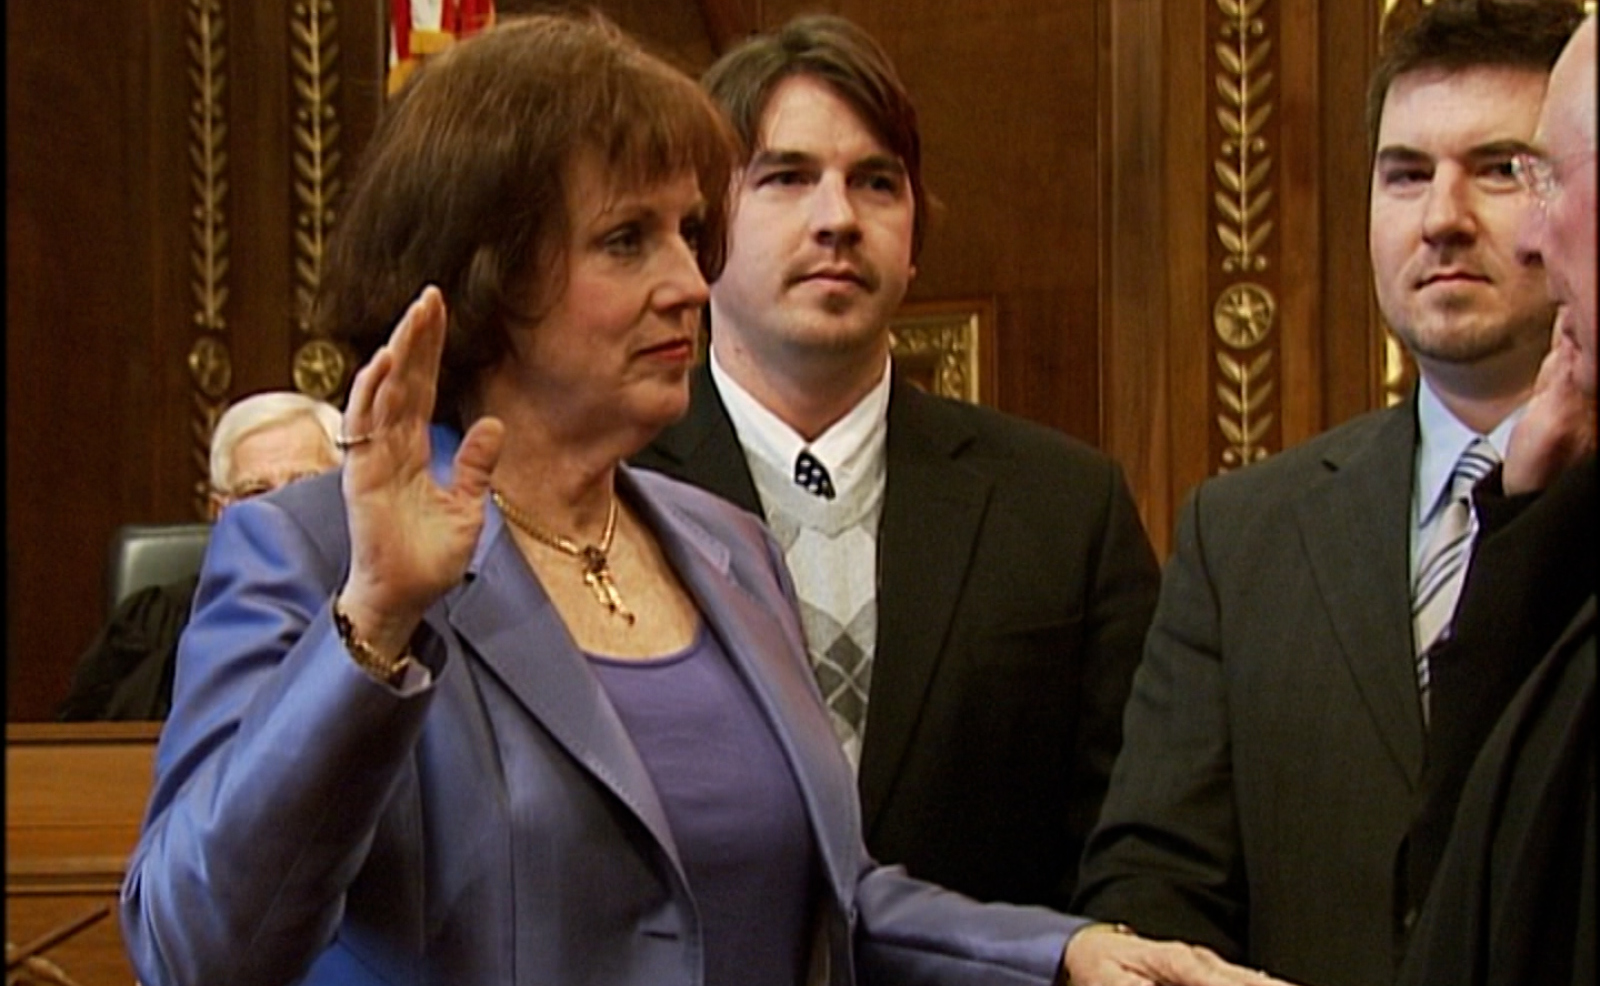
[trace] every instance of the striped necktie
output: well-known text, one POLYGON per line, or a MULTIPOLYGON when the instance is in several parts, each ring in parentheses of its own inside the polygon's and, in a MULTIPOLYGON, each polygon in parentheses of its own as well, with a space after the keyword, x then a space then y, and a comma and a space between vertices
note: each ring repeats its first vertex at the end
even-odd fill
POLYGON ((1499 455, 1491 444, 1481 436, 1474 439, 1458 460, 1451 475, 1448 498, 1436 528, 1420 556, 1412 588, 1412 609, 1418 681, 1425 721, 1428 715, 1429 652, 1448 632, 1471 555, 1473 539, 1477 526, 1470 499, 1473 486, 1499 463, 1499 455))

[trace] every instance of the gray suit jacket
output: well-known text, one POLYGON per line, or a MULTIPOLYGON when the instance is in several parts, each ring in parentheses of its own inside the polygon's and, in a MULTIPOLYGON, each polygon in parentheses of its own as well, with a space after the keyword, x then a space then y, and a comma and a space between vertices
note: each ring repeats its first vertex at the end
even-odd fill
POLYGON ((1409 601, 1409 519, 1416 427, 1411 403, 1360 418, 1248 469, 1206 481, 1189 498, 1178 520, 1177 540, 1127 712, 1124 744, 1099 826, 1086 853, 1076 905, 1091 915, 1130 922, 1143 933, 1195 940, 1292 980, 1328 986, 1371 986, 1393 980, 1402 916, 1397 915, 1396 860, 1423 762, 1424 732, 1414 675, 1409 601))
MULTIPOLYGON (((905 865, 912 874, 984 899, 1067 908, 1083 843, 1095 821, 1121 740, 1121 716, 1160 582, 1157 564, 1118 465, 1104 454, 1053 430, 979 406, 931 395, 898 378, 893 383, 888 412, 886 491, 879 531, 878 634, 859 781, 869 849, 876 858, 905 865)), ((739 441, 706 366, 694 373, 690 412, 633 461, 706 488, 758 514, 762 509, 739 441)))
MULTIPOLYGON (((173 712, 161 737, 151 806, 123 888, 122 921, 130 953, 145 986, 216 983, 453 986, 698 986, 702 981, 698 909, 652 780, 621 721, 495 512, 491 509, 466 577, 429 610, 412 644, 433 680, 412 694, 374 682, 350 660, 331 625, 329 600, 345 577, 349 550, 338 477, 330 474, 229 509, 213 534, 191 623, 181 642, 173 712)), ((777 547, 753 517, 697 490, 660 477, 623 472, 620 490, 649 527, 743 677, 793 769, 821 860, 811 983, 1048 984, 1067 936, 1080 923, 1040 909, 984 907, 872 863, 864 852, 853 782, 806 664, 790 586, 777 547)), ((435 430, 436 471, 447 470, 457 438, 435 430)))

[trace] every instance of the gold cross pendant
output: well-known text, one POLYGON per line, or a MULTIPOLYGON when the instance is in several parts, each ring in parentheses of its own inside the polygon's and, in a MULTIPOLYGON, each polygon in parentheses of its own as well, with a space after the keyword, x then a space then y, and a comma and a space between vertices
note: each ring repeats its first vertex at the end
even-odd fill
POLYGON ((627 608, 614 584, 606 558, 602 553, 591 548, 585 550, 584 556, 585 566, 583 580, 590 588, 599 603, 606 607, 608 611, 622 619, 631 627, 635 621, 635 615, 627 608))

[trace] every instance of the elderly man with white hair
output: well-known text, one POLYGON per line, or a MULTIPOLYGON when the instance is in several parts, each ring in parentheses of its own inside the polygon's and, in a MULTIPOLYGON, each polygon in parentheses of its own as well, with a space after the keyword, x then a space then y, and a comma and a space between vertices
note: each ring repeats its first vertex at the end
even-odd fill
MULTIPOLYGON (((142 589, 125 598, 78 662, 67 698, 57 707, 56 718, 64 721, 164 719, 170 704, 177 641, 188 620, 198 574, 171 583, 142 589)), ((266 391, 235 401, 216 422, 210 443, 208 508, 212 521, 229 504, 275 490, 291 482, 336 467, 343 458, 337 445, 341 413, 328 403, 295 391, 266 391)))
POLYGON ((343 457, 337 445, 341 420, 340 411, 328 403, 294 391, 269 391, 252 395, 232 404, 218 420, 211 439, 209 467, 213 519, 227 504, 275 490, 294 480, 314 475, 336 466, 343 457))

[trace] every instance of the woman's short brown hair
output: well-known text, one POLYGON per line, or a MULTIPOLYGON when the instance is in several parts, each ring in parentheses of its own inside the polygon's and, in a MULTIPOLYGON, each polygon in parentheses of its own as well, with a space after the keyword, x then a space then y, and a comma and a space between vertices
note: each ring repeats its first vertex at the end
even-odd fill
POLYGON ((652 55, 599 14, 513 17, 429 59, 384 110, 328 247, 314 317, 318 329, 347 344, 363 362, 384 343, 407 305, 431 282, 443 291, 449 319, 434 419, 461 427, 470 421, 477 378, 510 352, 510 326, 537 318, 560 294, 566 236, 568 170, 580 152, 598 154, 617 190, 643 189, 691 170, 697 175, 707 211, 699 261, 708 280, 721 271, 728 181, 735 162, 735 139, 722 113, 693 79, 652 55))

